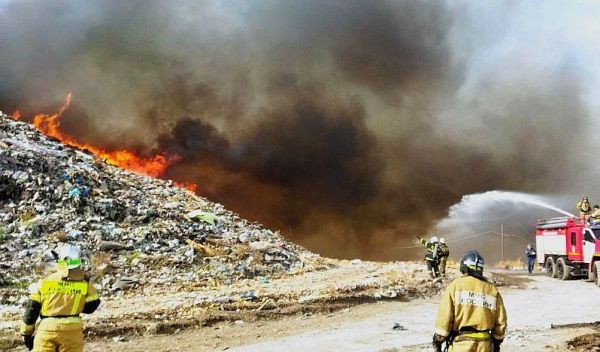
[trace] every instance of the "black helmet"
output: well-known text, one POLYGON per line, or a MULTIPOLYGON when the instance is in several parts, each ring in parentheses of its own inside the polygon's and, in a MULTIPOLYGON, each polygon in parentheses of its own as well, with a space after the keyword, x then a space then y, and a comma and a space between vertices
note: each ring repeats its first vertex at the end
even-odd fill
POLYGON ((460 270, 463 274, 467 274, 476 278, 485 279, 483 275, 484 263, 484 259, 477 251, 473 250, 467 252, 463 257, 460 263, 460 270))

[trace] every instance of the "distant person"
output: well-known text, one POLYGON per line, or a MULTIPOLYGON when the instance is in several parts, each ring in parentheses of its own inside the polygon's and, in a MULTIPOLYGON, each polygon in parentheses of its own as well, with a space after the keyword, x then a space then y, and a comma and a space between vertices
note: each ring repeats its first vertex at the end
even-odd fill
POLYGON ((437 236, 432 236, 429 241, 417 236, 417 238, 426 248, 425 260, 426 260, 428 271, 431 278, 434 279, 438 278, 440 276, 439 271, 439 245, 437 236))
POLYGON ((444 341, 448 350, 455 352, 500 352, 500 346, 504 339, 507 326, 507 316, 502 297, 495 286, 483 276, 484 260, 477 251, 469 251, 463 257, 460 264, 460 270, 464 275, 451 282, 445 290, 442 296, 435 324, 435 333, 433 337, 434 352, 441 352, 444 341))
POLYGON ((446 243, 445 238, 443 238, 443 237, 439 239, 439 267, 440 275, 445 276, 446 272, 446 268, 447 260, 449 256, 449 248, 446 243))
POLYGON ((587 197, 583 197, 582 201, 581 201, 577 203, 576 207, 579 211, 579 219, 587 221, 592 210, 591 204, 590 203, 587 197))
POLYGON ((527 261, 528 272, 530 275, 532 274, 537 254, 534 248, 532 247, 531 243, 529 243, 526 249, 525 254, 527 261))
POLYGON ((98 308, 100 301, 98 294, 93 285, 89 283, 87 275, 81 268, 80 250, 77 246, 65 245, 59 249, 57 254, 58 258, 57 270, 29 288, 30 294, 26 306, 20 331, 25 345, 28 349, 37 352, 81 352, 84 346, 83 331, 83 322, 80 316, 81 313, 91 314, 98 308), (40 322, 36 325, 38 318, 42 318, 40 322))
POLYGON ((599 223, 600 221, 600 206, 598 205, 594 205, 593 210, 590 215, 590 222, 593 223, 599 223))

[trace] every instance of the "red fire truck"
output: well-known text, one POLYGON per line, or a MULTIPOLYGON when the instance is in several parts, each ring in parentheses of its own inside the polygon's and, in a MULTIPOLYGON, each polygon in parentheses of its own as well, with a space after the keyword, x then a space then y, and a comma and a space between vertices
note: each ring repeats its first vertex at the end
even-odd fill
POLYGON ((574 276, 586 276, 600 286, 600 224, 592 225, 580 219, 569 217, 558 217, 539 221, 536 227, 536 239, 537 259, 538 263, 543 264, 547 271, 548 276, 554 277, 563 280, 567 280, 574 276))

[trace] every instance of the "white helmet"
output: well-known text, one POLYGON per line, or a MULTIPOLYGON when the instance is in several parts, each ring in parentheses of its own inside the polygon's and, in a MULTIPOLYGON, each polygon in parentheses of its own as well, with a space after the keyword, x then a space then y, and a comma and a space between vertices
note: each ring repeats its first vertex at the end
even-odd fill
POLYGON ((433 236, 430 238, 430 242, 433 243, 438 242, 438 240, 437 236, 433 236))
POLYGON ((81 262, 80 249, 76 246, 67 244, 62 246, 57 250, 58 258, 58 263, 65 263, 69 269, 73 269, 77 268, 81 266, 81 262))
POLYGON ((439 239, 439 242, 443 244, 445 244, 445 237, 444 239, 443 237, 439 239))

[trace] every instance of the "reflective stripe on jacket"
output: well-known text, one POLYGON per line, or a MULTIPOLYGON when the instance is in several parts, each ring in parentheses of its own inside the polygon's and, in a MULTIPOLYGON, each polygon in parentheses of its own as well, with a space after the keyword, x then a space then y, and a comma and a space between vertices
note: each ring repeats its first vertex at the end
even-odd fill
POLYGON ((438 243, 429 242, 425 239, 420 239, 420 241, 426 248, 426 250, 425 259, 429 261, 436 261, 440 258, 438 258, 439 254, 439 248, 438 243))
POLYGON ((86 280, 84 272, 78 269, 68 270, 68 273, 61 271, 54 273, 41 280, 36 284, 30 286, 30 293, 29 300, 21 327, 21 334, 31 335, 35 329, 35 323, 39 315, 43 319, 40 329, 46 327, 53 330, 52 325, 63 327, 67 324, 74 324, 81 328, 81 318, 78 317, 83 311, 86 304, 97 300, 99 304, 99 297, 96 289, 86 280))
POLYGON ((469 276, 464 276, 456 279, 447 287, 442 296, 435 325, 436 327, 435 332, 439 335, 446 337, 452 332, 457 333, 463 329, 469 329, 481 332, 490 332, 493 338, 499 340, 503 340, 507 326, 507 317, 502 298, 496 287, 492 283, 469 276))
POLYGON ((591 204, 588 202, 578 202, 576 206, 576 208, 582 212, 587 213, 591 211, 591 204))

